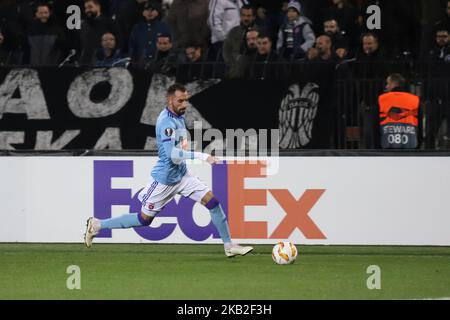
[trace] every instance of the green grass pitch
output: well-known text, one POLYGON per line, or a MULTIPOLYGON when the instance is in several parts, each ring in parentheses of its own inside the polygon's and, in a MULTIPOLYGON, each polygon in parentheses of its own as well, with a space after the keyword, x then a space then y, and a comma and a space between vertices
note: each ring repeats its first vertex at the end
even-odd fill
POLYGON ((422 299, 450 297, 450 247, 395 247, 361 246, 306 246, 298 245, 299 255, 295 264, 283 266, 274 264, 271 258, 271 245, 256 245, 253 253, 244 257, 226 258, 221 245, 110 244, 95 244, 89 250, 81 244, 0 244, 0 299, 153 299, 157 300, 226 299, 289 299, 422 299), (81 289, 68 290, 66 284, 69 275, 66 268, 71 265, 78 265, 81 271, 81 289), (381 270, 381 289, 368 290, 366 281, 371 275, 366 272, 369 265, 378 265, 381 270))

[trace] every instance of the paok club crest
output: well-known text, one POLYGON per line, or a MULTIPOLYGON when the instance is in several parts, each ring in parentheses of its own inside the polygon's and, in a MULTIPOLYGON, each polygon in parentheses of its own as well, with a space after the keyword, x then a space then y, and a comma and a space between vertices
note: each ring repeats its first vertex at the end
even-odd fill
POLYGON ((319 95, 319 86, 314 83, 307 83, 303 88, 298 84, 291 85, 288 90, 288 92, 282 101, 279 111, 279 113, 280 148, 285 149, 301 148, 307 145, 312 139, 312 133, 314 121, 317 115, 320 96, 319 95))

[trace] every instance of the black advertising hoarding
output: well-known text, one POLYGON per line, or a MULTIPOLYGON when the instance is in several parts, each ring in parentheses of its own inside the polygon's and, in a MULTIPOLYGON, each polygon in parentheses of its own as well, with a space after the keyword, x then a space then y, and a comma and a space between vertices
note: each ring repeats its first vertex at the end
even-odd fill
MULTIPOLYGON (((25 149, 44 150, 77 149, 120 149, 150 150, 155 149, 155 123, 160 112, 165 106, 165 91, 176 79, 159 74, 151 74, 143 70, 130 70, 122 68, 97 68, 93 69, 48 67, 44 68, 0 68, 0 149, 25 149)), ((279 129, 280 145, 282 149, 296 149, 327 148, 332 128, 333 105, 332 92, 332 71, 327 64, 305 64, 294 68, 290 80, 248 80, 212 79, 194 80, 185 84, 191 96, 189 109, 185 116, 188 129, 194 129, 194 121, 200 121, 203 132, 210 128, 218 129, 226 137, 226 129, 253 129, 257 132, 262 129, 279 129)), ((203 147, 209 143, 204 141, 203 147)))

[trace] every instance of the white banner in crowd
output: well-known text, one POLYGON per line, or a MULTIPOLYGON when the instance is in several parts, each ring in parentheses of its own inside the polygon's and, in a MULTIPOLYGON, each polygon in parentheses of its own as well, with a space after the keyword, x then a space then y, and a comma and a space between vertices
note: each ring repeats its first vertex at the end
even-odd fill
MULTIPOLYGON (((210 186, 227 213, 233 238, 240 243, 272 244, 279 240, 289 240, 297 244, 388 245, 450 245, 450 157, 282 157, 259 162, 228 162, 212 167, 206 164, 190 163, 189 169, 210 186)), ((0 218, 0 242, 82 242, 87 217, 94 216, 102 219, 141 210, 137 195, 145 185, 157 157, 0 157, 0 218)), ((211 221, 207 209, 189 199, 178 197, 167 205, 150 226, 125 230, 103 230, 95 242, 100 243, 221 243, 220 238, 211 221)))

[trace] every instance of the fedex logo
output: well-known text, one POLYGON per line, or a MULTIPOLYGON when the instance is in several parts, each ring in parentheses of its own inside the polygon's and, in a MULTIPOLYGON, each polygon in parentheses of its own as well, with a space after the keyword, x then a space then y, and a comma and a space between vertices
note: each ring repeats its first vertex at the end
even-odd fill
MULTIPOLYGON (((308 213, 319 200, 326 189, 308 189, 297 199, 286 189, 245 189, 243 181, 247 178, 266 178, 264 172, 265 162, 231 162, 212 166, 212 191, 219 200, 228 218, 232 238, 239 239, 287 239, 296 228, 308 239, 326 239, 325 235, 311 218, 308 213), (267 199, 269 192, 286 214, 274 231, 268 234, 267 221, 246 221, 244 213, 247 206, 267 206, 267 199)), ((113 205, 128 205, 131 212, 140 212, 141 204, 138 199, 138 193, 133 195, 131 189, 111 189, 111 178, 133 177, 133 161, 127 160, 96 160, 94 164, 94 217, 101 219, 111 218, 111 209, 113 205)), ((194 201, 188 198, 181 197, 179 201, 171 200, 157 217, 177 217, 177 223, 162 223, 157 227, 142 227, 133 229, 144 239, 155 241, 165 239, 173 233, 177 225, 186 236, 195 241, 202 241, 211 238, 221 238, 212 222, 205 226, 200 226, 195 223, 193 216, 194 201)), ((98 237, 112 237, 111 230, 102 230, 98 237)))

